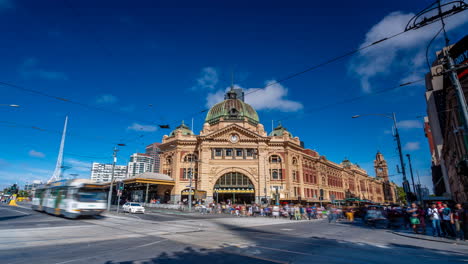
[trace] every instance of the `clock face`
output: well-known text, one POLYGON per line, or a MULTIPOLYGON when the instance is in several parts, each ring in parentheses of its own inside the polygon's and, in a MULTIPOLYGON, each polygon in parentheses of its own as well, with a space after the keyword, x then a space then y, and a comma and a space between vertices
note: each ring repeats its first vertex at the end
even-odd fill
POLYGON ((238 135, 234 134, 232 134, 230 140, 233 144, 234 143, 238 142, 239 138, 238 135))

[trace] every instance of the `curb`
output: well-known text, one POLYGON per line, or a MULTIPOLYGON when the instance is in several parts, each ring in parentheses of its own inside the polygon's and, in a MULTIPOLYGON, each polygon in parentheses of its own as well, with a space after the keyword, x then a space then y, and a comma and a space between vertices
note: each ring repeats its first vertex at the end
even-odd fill
POLYGON ((422 240, 430 241, 435 242, 439 242, 448 244, 452 244, 468 246, 468 244, 467 242, 459 241, 452 241, 436 240, 428 238, 422 237, 413 236, 408 234, 401 233, 393 231, 386 231, 388 232, 397 235, 409 238, 417 239, 422 240))

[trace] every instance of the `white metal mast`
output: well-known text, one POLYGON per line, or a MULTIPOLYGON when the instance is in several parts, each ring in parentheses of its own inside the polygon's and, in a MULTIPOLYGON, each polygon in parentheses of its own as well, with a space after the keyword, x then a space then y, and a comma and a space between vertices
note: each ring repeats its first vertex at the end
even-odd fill
POLYGON ((62 135, 60 147, 56 165, 54 172, 52 176, 49 180, 48 183, 51 183, 49 182, 60 180, 62 175, 63 159, 63 154, 65 139, 66 132, 68 119, 68 116, 66 116, 65 121, 64 127, 62 135))

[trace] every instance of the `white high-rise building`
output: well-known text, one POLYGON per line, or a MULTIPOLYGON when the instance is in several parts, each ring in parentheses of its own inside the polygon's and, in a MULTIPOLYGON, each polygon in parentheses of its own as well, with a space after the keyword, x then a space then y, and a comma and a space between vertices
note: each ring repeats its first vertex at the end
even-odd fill
POLYGON ((142 153, 134 153, 130 158, 130 160, 128 164, 128 177, 129 177, 146 172, 153 172, 154 166, 154 159, 151 155, 142 153))
MULTIPOLYGON (((100 163, 93 162, 92 167, 91 176, 91 180, 98 182, 110 182, 112 177, 112 164, 108 164, 100 163)), ((123 165, 115 165, 114 172, 114 180, 118 181, 127 178, 127 166, 123 165)))

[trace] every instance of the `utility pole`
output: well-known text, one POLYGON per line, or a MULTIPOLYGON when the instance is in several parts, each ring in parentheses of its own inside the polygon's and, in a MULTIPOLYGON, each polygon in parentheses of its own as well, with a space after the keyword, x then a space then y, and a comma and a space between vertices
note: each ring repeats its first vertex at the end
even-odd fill
POLYGON ((117 152, 119 151, 117 147, 118 146, 115 146, 113 152, 113 162, 112 169, 110 186, 108 196, 107 207, 107 211, 110 211, 110 209, 112 198, 112 192, 114 177, 115 167, 117 159, 117 152))
MULTIPOLYGON (((463 89, 460 83, 456 72, 457 70, 455 66, 454 62, 449 52, 449 40, 446 33, 445 28, 444 16, 442 14, 442 10, 440 0, 438 2, 438 12, 439 10, 438 16, 440 16, 442 27, 444 34, 446 49, 444 50, 444 54, 447 64, 447 71, 450 79, 455 89, 459 103, 460 108, 463 120, 463 131, 465 135, 468 133, 468 112, 466 99, 464 94, 463 89)), ((466 141, 465 144, 466 146, 466 141)))
POLYGON ((411 161, 410 154, 406 154, 406 155, 408 159, 410 172, 413 188, 414 194, 416 194, 416 189, 415 185, 414 178, 413 174, 411 161))
POLYGON ((406 194, 407 192, 407 194, 411 191, 410 188, 408 180, 407 180, 405 167, 401 144, 400 137, 398 130, 395 113, 393 111, 392 116, 392 117, 394 124, 395 130, 395 134, 394 136, 397 142, 397 146, 399 154, 400 162, 403 178, 403 187, 406 194))
POLYGON ((191 159, 190 163, 191 163, 189 174, 189 198, 188 196, 189 212, 193 211, 192 210, 192 187, 193 169, 193 160, 194 156, 192 156, 191 159))

